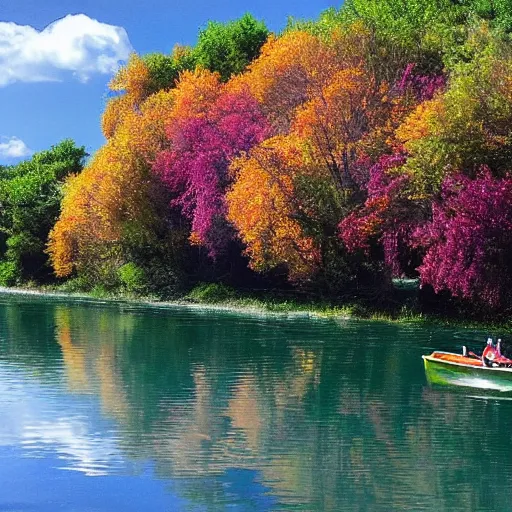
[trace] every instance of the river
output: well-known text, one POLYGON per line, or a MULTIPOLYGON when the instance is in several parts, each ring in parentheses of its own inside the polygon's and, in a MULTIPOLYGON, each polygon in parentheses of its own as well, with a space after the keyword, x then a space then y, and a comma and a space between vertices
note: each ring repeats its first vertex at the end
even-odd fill
POLYGON ((458 351, 466 339, 485 339, 486 333, 434 326, 292 316, 248 315, 218 311, 0 294, 0 511, 17 512, 107 512, 324 510, 341 511, 512 511, 507 482, 512 481, 512 402, 447 388, 433 389, 426 382, 421 355, 436 349, 458 351))

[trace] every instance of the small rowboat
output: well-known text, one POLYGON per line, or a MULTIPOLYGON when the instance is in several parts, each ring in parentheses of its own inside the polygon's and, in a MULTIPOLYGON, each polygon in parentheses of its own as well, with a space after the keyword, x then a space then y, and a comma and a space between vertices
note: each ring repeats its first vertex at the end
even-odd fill
MULTIPOLYGON (((453 385, 512 393, 512 369, 509 365, 512 361, 496 353, 494 359, 497 363, 489 363, 489 358, 479 357, 474 354, 468 355, 436 351, 429 355, 423 356, 427 379, 432 384, 453 385)), ((487 350, 483 355, 492 355, 487 350)))

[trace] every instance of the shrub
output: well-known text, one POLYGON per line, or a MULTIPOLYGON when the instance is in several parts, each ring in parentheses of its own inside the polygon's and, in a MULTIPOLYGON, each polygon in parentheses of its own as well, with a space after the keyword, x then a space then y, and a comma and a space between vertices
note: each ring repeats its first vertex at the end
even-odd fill
POLYGON ((236 294, 235 290, 222 284, 212 283, 200 283, 188 293, 188 297, 199 302, 212 303, 216 303, 236 298, 236 294))
POLYGON ((146 276, 144 270, 132 262, 129 262, 120 267, 117 272, 122 286, 128 293, 141 294, 145 292, 147 288, 146 284, 147 282, 146 276))
POLYGON ((0 262, 0 286, 12 286, 16 284, 19 280, 20 274, 18 266, 15 262, 11 261, 0 262))

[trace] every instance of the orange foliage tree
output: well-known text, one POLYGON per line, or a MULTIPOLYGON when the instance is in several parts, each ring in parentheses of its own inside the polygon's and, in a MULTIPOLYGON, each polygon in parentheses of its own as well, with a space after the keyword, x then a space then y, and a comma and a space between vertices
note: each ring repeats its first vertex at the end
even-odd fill
POLYGON ((305 205, 299 203, 294 184, 297 172, 303 164, 301 141, 291 136, 277 136, 266 140, 252 150, 250 154, 236 159, 231 166, 231 171, 236 174, 236 181, 227 195, 229 210, 228 218, 236 226, 245 245, 252 268, 260 271, 283 264, 287 266, 291 280, 304 279, 311 275, 319 265, 319 253, 311 236, 307 236, 296 216, 300 211, 307 217, 309 211, 304 211, 305 205))
POLYGON ((306 32, 294 31, 277 38, 272 36, 262 48, 260 57, 250 65, 247 72, 242 75, 232 78, 227 87, 235 91, 247 86, 251 93, 261 104, 264 112, 277 133, 286 133, 293 118, 296 107, 306 100, 310 91, 316 83, 320 83, 329 76, 333 53, 319 38, 306 32))
POLYGON ((56 275, 60 277, 68 276, 75 270, 102 269, 102 262, 123 262, 122 248, 128 237, 134 236, 141 245, 155 233, 158 225, 164 220, 159 217, 164 204, 159 185, 151 172, 149 163, 165 142, 165 119, 173 110, 172 91, 160 91, 144 101, 138 110, 127 110, 112 136, 96 154, 81 174, 70 179, 66 186, 59 219, 50 235, 48 249, 56 275))
POLYGON ((367 55, 369 34, 358 25, 351 33, 335 30, 327 40, 302 31, 292 31, 277 39, 270 40, 263 48, 261 56, 250 67, 246 74, 233 80, 227 87, 235 88, 245 84, 259 100, 273 125, 274 133, 283 135, 261 144, 231 167, 237 178, 228 196, 229 217, 240 233, 255 268, 270 268, 285 263, 293 280, 311 277, 321 266, 325 268, 333 259, 343 259, 343 250, 336 236, 336 227, 340 220, 350 212, 360 195, 374 156, 389 150, 394 130, 409 108, 410 99, 398 83, 389 84, 378 76, 367 55), (243 204, 250 204, 253 208, 244 208, 243 204), (282 229, 275 226, 288 226, 282 229))

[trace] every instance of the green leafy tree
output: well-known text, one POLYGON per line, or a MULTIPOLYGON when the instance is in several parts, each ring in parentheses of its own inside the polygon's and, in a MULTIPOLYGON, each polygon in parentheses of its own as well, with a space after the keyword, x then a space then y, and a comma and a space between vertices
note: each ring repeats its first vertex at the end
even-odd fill
POLYGON ((176 45, 171 55, 166 55, 159 53, 153 53, 142 56, 142 61, 148 66, 150 83, 149 88, 149 94, 165 89, 173 88, 179 78, 180 73, 187 70, 191 71, 195 69, 196 65, 196 57, 191 47, 176 45))
POLYGON ((474 14, 483 19, 491 21, 492 25, 506 32, 512 32, 512 0, 470 0, 466 3, 474 14))
POLYGON ((231 75, 241 73, 249 63, 259 55, 260 49, 267 39, 269 32, 264 23, 255 19, 252 15, 246 14, 238 20, 226 23, 209 22, 206 28, 200 32, 197 45, 194 50, 197 64, 209 70, 219 72, 223 80, 228 80, 231 75))
POLYGON ((473 33, 466 46, 473 57, 469 62, 461 62, 453 70, 445 93, 419 105, 417 109, 398 130, 398 135, 410 155, 403 169, 412 177, 413 193, 428 196, 439 192, 441 184, 447 175, 457 171, 474 178, 483 164, 488 166, 494 175, 500 177, 510 171, 510 162, 512 158, 512 95, 509 88, 512 78, 512 51, 509 43, 490 31, 485 23, 473 33))
POLYGON ((0 284, 12 284, 20 280, 46 278, 50 272, 45 251, 48 234, 59 214, 61 197, 61 185, 67 176, 81 171, 87 154, 84 147, 77 147, 73 141, 66 140, 50 149, 37 153, 29 160, 13 166, 0 168, 0 284))

